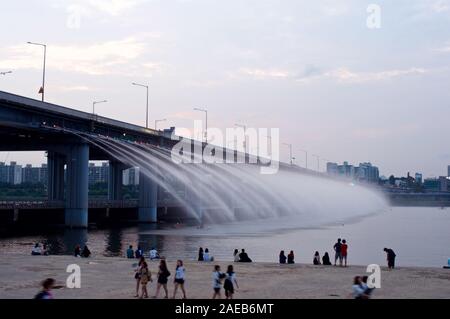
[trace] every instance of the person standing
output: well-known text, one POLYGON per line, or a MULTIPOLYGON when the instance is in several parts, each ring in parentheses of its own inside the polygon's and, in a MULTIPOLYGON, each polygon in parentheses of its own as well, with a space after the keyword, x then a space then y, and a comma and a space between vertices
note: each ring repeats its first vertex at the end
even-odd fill
POLYGON ((338 265, 337 264, 338 259, 340 263, 340 266, 342 266, 342 245, 340 237, 335 244, 333 248, 334 248, 335 252, 335 261, 334 266, 338 265))
POLYGON ((226 274, 224 285, 224 287, 226 299, 233 299, 233 296, 235 292, 234 286, 239 289, 238 283, 236 277, 233 266, 229 264, 226 274))
POLYGON ((286 264, 287 258, 285 254, 285 251, 284 250, 280 252, 279 259, 279 263, 282 264, 286 264))
POLYGON ((394 269, 395 267, 395 261, 396 255, 394 251, 392 249, 388 248, 384 248, 384 252, 385 251, 387 255, 387 261, 389 270, 390 269, 394 269))
POLYGON ((290 251, 290 252, 287 257, 288 263, 289 264, 295 264, 295 260, 294 251, 290 251))
POLYGON ((142 294, 140 298, 141 299, 146 299, 148 298, 148 294, 147 287, 148 282, 152 282, 151 273, 149 269, 148 268, 148 264, 144 261, 141 266, 140 269, 140 281, 142 294))
POLYGON ((161 287, 164 289, 165 293, 165 299, 168 299, 168 290, 167 286, 168 280, 171 274, 168 269, 167 264, 165 259, 161 259, 159 267, 158 278, 156 294, 155 294, 154 298, 158 298, 161 287))
POLYGON ((341 249, 341 253, 345 268, 346 266, 347 268, 347 264, 348 248, 347 241, 344 239, 342 242, 341 249))
POLYGON ((39 292, 34 298, 34 299, 39 300, 47 300, 54 299, 52 294, 51 291, 55 284, 55 280, 51 278, 49 278, 42 282, 42 291, 39 292))
POLYGON ((175 287, 174 286, 173 300, 174 298, 175 300, 177 292, 179 286, 183 294, 183 299, 187 299, 184 285, 185 283, 185 268, 182 260, 178 260, 175 272, 175 277, 174 281, 175 287))

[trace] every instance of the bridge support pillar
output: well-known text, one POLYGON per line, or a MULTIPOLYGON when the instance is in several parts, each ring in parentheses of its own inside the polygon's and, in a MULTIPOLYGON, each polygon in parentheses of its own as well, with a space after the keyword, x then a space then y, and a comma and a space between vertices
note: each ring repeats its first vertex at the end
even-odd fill
POLYGON ((123 171, 125 169, 125 165, 119 162, 114 161, 110 161, 109 165, 109 169, 108 192, 108 199, 111 200, 121 200, 122 198, 123 171))
POLYGON ((64 168, 66 160, 64 155, 51 151, 49 151, 47 160, 48 164, 48 199, 51 201, 60 201, 64 200, 64 168))
POLYGON ((153 181, 142 173, 140 173, 139 180, 139 208, 138 221, 141 223, 157 223, 157 201, 158 187, 157 183, 153 181))
POLYGON ((69 147, 67 162, 67 196, 65 214, 65 223, 67 227, 74 228, 88 228, 88 177, 89 155, 89 146, 86 144, 75 144, 70 146, 69 147))

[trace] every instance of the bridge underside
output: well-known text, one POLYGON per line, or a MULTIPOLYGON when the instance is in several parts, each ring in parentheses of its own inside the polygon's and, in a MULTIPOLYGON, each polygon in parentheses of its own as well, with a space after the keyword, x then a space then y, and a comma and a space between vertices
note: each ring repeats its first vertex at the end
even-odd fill
MULTIPOLYGON (((91 144, 73 132, 77 132, 107 136, 137 141, 165 146, 164 143, 171 143, 170 139, 165 138, 161 133, 125 123, 70 109, 9 94, 0 91, 0 151, 42 151, 47 152, 48 170, 48 201, 64 201, 65 223, 67 227, 88 227, 88 173, 89 161, 110 161, 110 176, 108 190, 108 198, 112 201, 121 200, 122 171, 129 167, 113 158, 95 145, 91 144)), ((139 216, 139 221, 152 223, 157 221, 157 184, 141 175, 142 182, 140 187, 139 216)))

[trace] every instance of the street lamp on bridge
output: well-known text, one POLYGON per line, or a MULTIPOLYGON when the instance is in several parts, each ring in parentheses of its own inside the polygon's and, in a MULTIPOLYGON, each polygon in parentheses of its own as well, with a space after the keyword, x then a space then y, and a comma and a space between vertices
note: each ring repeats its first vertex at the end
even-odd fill
POLYGON ((208 143, 208 110, 200 108, 194 108, 195 111, 204 112, 206 117, 205 134, 204 132, 206 143, 207 145, 208 143))
POLYGON ((316 158, 317 158, 317 171, 320 172, 320 156, 318 155, 313 154, 312 156, 316 158))
POLYGON ((292 144, 287 143, 283 143, 283 145, 285 145, 289 147, 290 151, 290 165, 293 165, 293 158, 294 160, 292 150, 292 144))
POLYGON ((305 168, 308 169, 308 151, 306 150, 300 149, 298 150, 305 153, 305 168))
POLYGON ((146 88, 147 95, 146 96, 146 127, 148 130, 149 126, 149 86, 147 85, 136 83, 133 82, 132 85, 146 88))
POLYGON ((29 42, 27 42, 27 44, 39 46, 43 47, 44 51, 43 71, 43 77, 42 86, 39 91, 39 94, 42 94, 42 102, 44 102, 45 90, 45 86, 46 68, 46 55, 47 45, 45 44, 29 42))
POLYGON ((94 101, 93 104, 93 115, 95 115, 95 106, 98 104, 105 103, 109 102, 106 100, 102 100, 104 101, 94 101))
POLYGON ((167 121, 167 119, 162 119, 158 120, 155 120, 155 130, 157 130, 157 127, 158 123, 167 121))

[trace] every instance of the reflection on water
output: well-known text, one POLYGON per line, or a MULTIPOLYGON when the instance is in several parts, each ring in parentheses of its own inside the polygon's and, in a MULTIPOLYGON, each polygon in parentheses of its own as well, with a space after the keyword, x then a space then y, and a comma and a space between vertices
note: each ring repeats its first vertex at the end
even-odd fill
POLYGON ((172 260, 180 258, 186 260, 195 260, 199 247, 209 248, 217 260, 231 261, 233 249, 245 248, 255 261, 276 262, 280 250, 295 250, 297 262, 311 263, 313 254, 317 250, 322 254, 326 251, 330 253, 337 237, 346 238, 349 243, 349 262, 353 264, 366 265, 372 263, 385 264, 385 256, 382 250, 385 247, 393 248, 397 254, 398 266, 425 266, 442 267, 450 256, 450 211, 433 208, 395 208, 384 213, 348 223, 343 223, 333 226, 320 228, 289 230, 279 228, 274 224, 272 230, 268 232, 267 221, 256 221, 248 225, 244 223, 209 227, 200 231, 195 228, 177 229, 155 225, 142 225, 133 227, 92 230, 63 230, 38 236, 26 236, 0 239, 0 251, 30 254, 33 244, 37 242, 49 244, 51 254, 72 254, 75 246, 87 244, 94 255, 113 256, 123 256, 129 245, 140 246, 147 253, 153 246, 164 256, 172 260))

